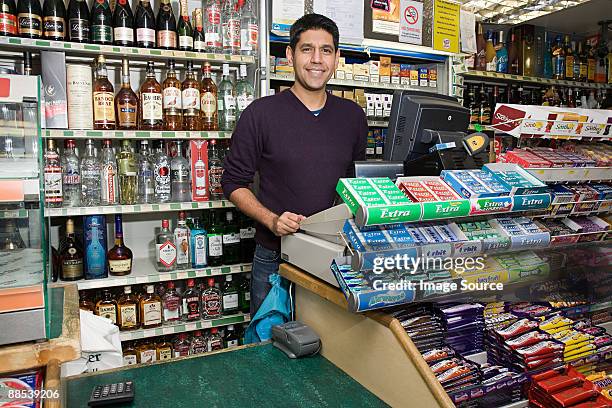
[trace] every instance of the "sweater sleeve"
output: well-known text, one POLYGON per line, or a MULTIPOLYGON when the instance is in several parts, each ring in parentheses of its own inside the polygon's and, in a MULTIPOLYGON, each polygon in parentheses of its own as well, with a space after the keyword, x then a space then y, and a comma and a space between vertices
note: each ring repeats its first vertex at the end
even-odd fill
POLYGON ((222 187, 225 196, 228 200, 232 192, 240 188, 248 188, 253 181, 254 176, 259 166, 259 163, 262 152, 261 133, 258 128, 256 122, 256 114, 252 103, 241 115, 233 134, 230 150, 224 161, 224 170, 221 181, 222 187))

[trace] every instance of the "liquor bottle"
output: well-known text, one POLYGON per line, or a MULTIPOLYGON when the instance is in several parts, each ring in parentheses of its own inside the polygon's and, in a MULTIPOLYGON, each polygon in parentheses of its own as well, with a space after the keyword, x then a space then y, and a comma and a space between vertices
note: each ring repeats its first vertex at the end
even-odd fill
POLYGON ((202 227, 200 219, 196 217, 193 226, 190 230, 190 242, 191 264, 191 268, 202 268, 207 266, 207 257, 208 253, 207 238, 207 231, 202 227))
POLYGON ((240 35, 241 31, 240 22, 240 16, 237 10, 237 3, 233 0, 223 0, 222 7, 222 26, 223 52, 226 54, 231 54, 235 55, 240 54, 240 35))
POLYGON ((200 85, 197 80, 192 61, 187 61, 187 66, 186 77, 181 86, 182 100, 183 130, 196 131, 201 129, 200 116, 200 85))
POLYGON ((218 107, 218 113, 219 129, 221 130, 230 131, 234 129, 236 120, 236 91, 231 81, 229 74, 229 64, 223 64, 223 76, 218 88, 218 99, 217 103, 218 107))
POLYGON ((162 222, 162 229, 156 236, 156 260, 157 270, 161 272, 168 272, 174 270, 176 267, 176 262, 177 252, 173 234, 169 229, 169 220, 165 219, 162 222))
POLYGON ((240 234, 238 226, 235 221, 231 209, 225 212, 226 220, 223 231, 222 242, 223 264, 228 265, 235 264, 240 262, 240 234))
POLYGON ((159 295, 156 294, 154 290, 154 285, 146 285, 146 294, 141 297, 139 306, 141 327, 144 329, 152 328, 160 326, 162 322, 162 301, 159 295))
POLYGON ((241 54, 253 56, 257 55, 259 48, 259 28, 256 14, 253 8, 253 0, 247 0, 242 9, 240 28, 240 44, 241 54))
POLYGON ((190 244, 189 239, 189 231, 186 224, 186 215, 184 211, 180 211, 178 215, 178 224, 174 231, 174 240, 177 250, 177 269, 188 269, 190 266, 190 253, 189 248, 190 244))
POLYGON ((137 203, 137 164, 134 152, 131 149, 131 142, 128 140, 123 140, 121 150, 117 155, 120 196, 120 203, 123 205, 129 205, 137 203))
POLYGON ((165 151, 164 140, 159 140, 154 158, 154 178, 155 184, 154 186, 155 202, 160 203, 165 203, 170 201, 171 195, 171 187, 170 166, 169 159, 165 151))
POLYGON ((177 41, 176 34, 177 26, 175 17, 171 5, 170 0, 161 0, 156 22, 157 36, 157 47, 164 49, 177 49, 177 41))
POLYGON ((567 106, 571 108, 575 108, 576 106, 576 96, 572 88, 569 88, 568 91, 568 99, 567 106))
POLYGON ((500 73, 508 73, 508 51, 505 44, 504 39, 504 31, 499 31, 498 44, 496 51, 496 58, 497 60, 496 71, 500 73))
POLYGON ((113 86, 108 79, 106 64, 104 56, 99 55, 96 73, 97 75, 94 83, 93 92, 93 100, 94 108, 93 112, 94 122, 94 129, 99 130, 110 130, 115 129, 114 91, 113 86))
POLYGON ((588 41, 587 44, 587 81, 590 82, 594 82, 595 78, 595 74, 597 65, 596 63, 596 59, 594 55, 594 50, 590 43, 588 41))
POLYGON ((207 281, 207 287, 203 290, 201 295, 202 315, 203 319, 215 319, 221 317, 221 304, 222 300, 221 296, 221 292, 215 285, 215 279, 211 277, 207 281))
POLYGON ((578 44, 578 78, 577 80, 581 81, 586 82, 588 77, 588 60, 586 50, 586 46, 584 49, 581 41, 578 44))
POLYGON ((129 1, 125 0, 118 0, 115 4, 113 16, 113 25, 114 43, 117 45, 130 47, 134 45, 134 19, 129 1))
POLYGON ((209 330, 211 331, 207 337, 207 348, 209 352, 223 349, 223 341, 219 333, 217 328, 213 328, 209 330))
POLYGON ((577 42, 573 41, 571 43, 571 47, 574 58, 573 68, 572 79, 576 81, 580 81, 580 58, 581 56, 576 47, 576 43, 577 42))
POLYGON ((122 342, 123 365, 124 366, 134 365, 137 364, 137 352, 133 342, 122 342))
POLYGON ((493 33, 487 30, 487 41, 485 49, 486 70, 495 72, 497 64, 496 53, 493 42, 493 33))
POLYGON ((106 318, 111 320, 113 324, 117 325, 117 302, 113 299, 111 291, 105 288, 102 293, 101 299, 96 303, 95 312, 96 315, 106 318))
POLYGON ((516 37, 514 32, 511 32, 510 41, 508 48, 508 72, 511 74, 519 74, 519 69, 518 46, 516 42, 516 37))
POLYGON ((79 161, 75 151, 76 143, 74 139, 67 139, 65 142, 63 154, 61 159, 62 165, 62 171, 63 177, 62 181, 63 197, 63 205, 66 207, 77 207, 81 205, 81 177, 79 161))
POLYGON ((194 11, 194 22, 195 28, 193 31, 193 47, 194 51, 199 52, 206 52, 205 32, 204 34, 202 15, 202 9, 197 7, 194 11))
POLYGON ((158 81, 156 80, 153 61, 147 63, 146 77, 145 81, 141 85, 139 93, 140 109, 139 117, 140 121, 139 128, 145 130, 162 130, 163 125, 162 92, 162 88, 158 81))
POLYGON ((140 364, 142 364, 156 361, 156 343, 145 340, 136 344, 137 362, 140 364))
POLYGON ((168 342, 166 337, 161 337, 161 342, 157 343, 156 348, 156 355, 157 361, 159 361, 168 360, 172 358, 172 350, 173 348, 172 343, 168 342))
POLYGON ((195 280, 190 278, 187 282, 187 288, 183 295, 183 321, 196 321, 201 319, 200 300, 200 294, 199 290, 195 286, 195 280))
POLYGON ((122 61, 122 86, 115 98, 115 108, 117 123, 117 129, 128 130, 137 129, 138 125, 137 119, 138 107, 138 100, 137 96, 131 87, 130 80, 128 59, 124 58, 122 61))
POLYGON ((470 117, 470 124, 475 124, 479 123, 480 119, 480 107, 478 102, 476 98, 475 90, 475 86, 469 87, 468 98, 469 102, 467 108, 468 106, 470 117))
POLYGON ((84 206, 96 206, 100 205, 101 195, 101 165, 95 155, 95 148, 93 139, 87 139, 85 154, 81 161, 80 167, 81 181, 81 204, 84 206))
POLYGON ((217 211, 212 209, 210 223, 207 230, 208 252, 208 257, 207 261, 209 266, 219 266, 223 264, 223 229, 222 222, 217 211))
POLYGON ((202 69, 203 73, 200 91, 201 101, 201 114, 202 130, 209 131, 218 130, 217 111, 217 87, 211 77, 211 67, 208 62, 204 62, 202 69))
POLYGON ((63 41, 66 37, 66 10, 63 0, 45 0, 43 6, 43 34, 44 38, 51 40, 63 41))
POLYGON ((66 222, 66 237, 64 241, 63 246, 60 250, 60 258, 61 264, 60 279, 66 281, 78 280, 83 278, 83 261, 84 257, 82 249, 75 236, 74 223, 72 219, 68 218, 66 222))
POLYGON ((149 142, 146 140, 140 140, 140 149, 138 157, 137 184, 137 202, 143 204, 155 202, 155 191, 154 170, 153 159, 149 147, 149 142))
POLYGON ((551 42, 547 40, 546 42, 544 55, 543 58, 543 76, 546 78, 552 78, 553 73, 552 58, 552 47, 551 42))
POLYGON ((245 277, 239 281, 238 287, 239 293, 239 308, 241 312, 245 313, 249 313, 250 309, 250 284, 251 274, 245 274, 245 277))
POLYGON ((223 284, 222 291, 222 314, 227 315, 236 313, 239 309, 239 299, 238 290, 233 280, 232 275, 226 275, 225 280, 223 284))
POLYGON ((110 6, 107 0, 96 0, 93 4, 92 8, 91 39, 94 44, 113 44, 113 19, 110 6))
MULTIPOLYGON (((491 112, 495 112, 495 109, 498 102, 500 102, 499 90, 499 86, 494 86, 493 88, 493 92, 491 98, 491 102, 490 106, 491 112)), ((526 103, 529 104, 529 103, 530 102, 526 103)))
POLYGON ((205 353, 208 351, 207 345, 207 341, 200 330, 196 330, 192 339, 190 346, 189 355, 193 355, 205 353))
POLYGON ((155 33, 156 25, 155 16, 149 0, 139 0, 135 15, 136 41, 137 47, 148 48, 155 48, 156 44, 156 31, 155 33))
POLYGON ((17 4, 17 16, 18 22, 17 28, 21 37, 34 38, 42 38, 43 30, 42 18, 43 14, 41 8, 39 0, 19 0, 17 4))
POLYGON ((85 292, 80 292, 79 295, 79 309, 86 312, 93 314, 94 314, 95 308, 95 303, 93 302, 91 297, 89 293, 85 292))
POLYGON ((32 69, 32 53, 28 51, 27 51, 23 53, 24 57, 24 64, 23 75, 30 76, 34 75, 33 74, 32 69))
POLYGON ((191 201, 190 165, 187 159, 183 156, 182 147, 182 140, 176 140, 176 156, 171 160, 170 167, 172 189, 172 201, 177 202, 182 202, 191 201))
POLYGON ((109 139, 103 139, 103 146, 101 156, 101 205, 113 205, 117 204, 119 197, 119 191, 118 172, 116 159, 112 147, 112 141, 109 139))
POLYGON ((477 24, 477 34, 476 39, 477 51, 475 59, 475 63, 474 68, 477 70, 482 70, 482 71, 486 70, 486 46, 487 42, 485 39, 483 32, 483 24, 479 22, 477 24))
POLYGON ((190 346, 190 342, 186 333, 182 333, 178 335, 178 336, 173 345, 173 354, 174 358, 189 356, 190 346))
POLYGON ((221 182, 223 172, 221 152, 217 146, 217 141, 214 139, 209 142, 208 156, 209 176, 209 195, 211 200, 219 200, 223 198, 223 192, 221 182))
POLYGON ((47 148, 44 154, 44 199, 47 207, 61 207, 63 202, 62 179, 62 168, 59 154, 54 140, 49 139, 47 142, 47 148))
POLYGON ((88 6, 86 0, 70 0, 68 8, 68 24, 69 26, 67 32, 70 41, 75 42, 84 43, 89 42, 90 36, 90 15, 88 6))
POLYGON ((0 3, 1 10, 0 15, 0 35, 7 36, 13 36, 17 35, 18 31, 17 24, 17 13, 15 4, 15 0, 1 0, 0 3))
POLYGON ((221 17, 221 7, 220 0, 207 0, 204 12, 204 17, 206 22, 205 27, 205 32, 206 52, 211 53, 221 53, 223 50, 221 17))
POLYGON ((206 201, 208 198, 207 173, 207 166, 202 157, 202 150, 207 147, 203 145, 207 142, 201 141, 193 141, 191 144, 191 154, 193 158, 195 148, 197 152, 192 170, 193 175, 192 190, 192 199, 195 201, 206 201))
POLYGON ((561 35, 556 36, 556 42, 552 49, 552 57, 553 79, 564 79, 565 75, 566 68, 565 55, 565 51, 562 45, 561 40, 561 35))
POLYGON ((224 348, 228 348, 237 347, 239 344, 239 338, 235 330, 234 325, 229 325, 225 331, 223 339, 223 342, 224 348))
POLYGON ((529 76, 535 75, 535 66, 536 56, 534 44, 532 35, 526 35, 525 40, 523 46, 523 69, 522 75, 529 76))
POLYGON ((170 59, 167 64, 168 68, 167 77, 164 81, 162 86, 163 88, 163 122, 165 130, 171 130, 175 131, 182 130, 182 118, 181 83, 177 78, 174 60, 170 59))
POLYGON ((482 85, 480 91, 480 114, 479 123, 487 125, 491 123, 491 108, 487 97, 484 90, 484 85, 482 85))
POLYGON ((139 328, 138 311, 138 298, 132 293, 131 286, 127 286, 124 286, 124 294, 119 299, 117 303, 118 309, 118 325, 121 330, 131 330, 139 328))
POLYGON ((239 73, 238 78, 236 82, 236 123, 239 119, 241 114, 250 104, 254 99, 254 88, 250 83, 247 78, 247 72, 246 65, 241 64, 239 69, 239 73))
POLYGON ((570 36, 566 35, 564 40, 565 62, 565 70, 563 79, 570 80, 574 80, 574 65, 575 59, 572 47, 570 41, 570 36))
POLYGON ((241 214, 240 231, 240 262, 248 263, 252 262, 254 254, 255 246, 256 246, 254 236, 255 238, 255 227, 254 227, 251 219, 247 215, 241 214))
POLYGON ((84 253, 85 269, 85 279, 96 279, 108 277, 106 254, 107 249, 106 242, 106 219, 104 215, 86 215, 83 220, 85 245, 84 253))
POLYGON ((121 276, 131 274, 133 256, 131 250, 123 243, 122 218, 121 214, 115 214, 115 245, 108 252, 107 256, 109 273, 115 276, 121 276))
POLYGON ((174 282, 171 281, 166 284, 166 291, 164 294, 162 299, 163 303, 163 319, 164 323, 180 321, 182 317, 181 296, 177 293, 174 282))
POLYGON ((180 17, 178 25, 178 44, 180 50, 191 51, 193 50, 193 30, 191 24, 189 20, 189 15, 188 11, 187 0, 180 0, 180 17))

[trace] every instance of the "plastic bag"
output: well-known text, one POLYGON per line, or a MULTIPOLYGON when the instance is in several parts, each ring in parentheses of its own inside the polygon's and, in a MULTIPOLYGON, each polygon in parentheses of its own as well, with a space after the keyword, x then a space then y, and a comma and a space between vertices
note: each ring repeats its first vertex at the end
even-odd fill
POLYGON ((247 329, 245 335, 245 344, 259 342, 269 340, 272 336, 271 330, 272 326, 278 325, 286 322, 291 319, 292 306, 288 290, 289 283, 278 274, 272 274, 269 278, 272 287, 247 329))

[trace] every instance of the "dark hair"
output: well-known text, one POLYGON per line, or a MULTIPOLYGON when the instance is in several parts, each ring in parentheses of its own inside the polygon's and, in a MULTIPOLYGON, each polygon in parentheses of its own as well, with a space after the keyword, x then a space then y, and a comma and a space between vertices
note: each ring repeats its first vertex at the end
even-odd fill
POLYGON ((338 51, 339 41, 339 31, 335 22, 328 17, 318 14, 313 13, 311 14, 307 14, 298 19, 290 28, 290 46, 294 51, 302 33, 308 30, 313 30, 321 29, 326 31, 333 36, 334 49, 338 51))

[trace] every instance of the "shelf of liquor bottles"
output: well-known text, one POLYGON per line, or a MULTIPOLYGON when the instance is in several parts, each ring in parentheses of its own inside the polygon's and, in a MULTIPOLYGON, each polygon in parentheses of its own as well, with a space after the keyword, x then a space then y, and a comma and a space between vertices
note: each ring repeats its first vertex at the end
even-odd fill
POLYGON ((509 81, 531 83, 543 85, 551 85, 597 89, 612 89, 612 84, 583 82, 582 81, 560 80, 548 78, 535 77, 501 73, 488 71, 473 70, 469 70, 461 74, 462 76, 471 77, 482 79, 487 78, 509 81))
POLYGON ((175 334, 213 328, 248 322, 251 320, 250 314, 237 313, 233 315, 225 316, 220 318, 208 320, 202 320, 191 322, 166 323, 161 327, 149 329, 142 329, 130 331, 124 331, 120 332, 121 341, 129 341, 141 339, 175 334))
POLYGON ((115 205, 87 207, 46 208, 45 211, 45 217, 57 217, 100 214, 116 214, 147 213, 205 209, 230 208, 235 207, 230 201, 224 200, 217 200, 215 201, 189 202, 154 204, 115 205))
POLYGON ((179 60, 206 61, 213 63, 246 64, 255 64, 255 56, 205 53, 175 50, 167 50, 151 48, 128 47, 111 45, 104 45, 35 39, 12 37, 0 37, 0 47, 18 52, 29 51, 62 51, 69 55, 86 56, 96 56, 101 54, 107 56, 128 57, 132 59, 151 61, 165 61, 169 59, 179 60))
POLYGON ((137 130, 133 131, 119 130, 73 130, 51 129, 46 129, 43 134, 45 138, 62 139, 88 139, 92 138, 107 139, 229 139, 232 135, 232 131, 153 131, 137 130))
MULTIPOLYGON (((240 273, 250 272, 252 267, 252 263, 244 263, 214 267, 209 267, 181 270, 177 270, 170 272, 159 272, 153 259, 133 259, 132 273, 124 276, 109 276, 101 279, 81 280, 75 282, 79 291, 85 290, 106 288, 122 286, 155 283, 169 281, 191 279, 240 273)), ((61 281, 50 284, 51 287, 59 286, 63 286, 70 283, 61 281)))
MULTIPOLYGON (((356 87, 391 90, 415 90, 427 92, 437 93, 437 88, 431 87, 413 87, 403 84, 396 84, 377 82, 372 82, 337 79, 333 78, 328 81, 328 85, 344 86, 349 87, 356 87)), ((270 80, 290 82, 294 82, 294 75, 270 74, 270 80)))

